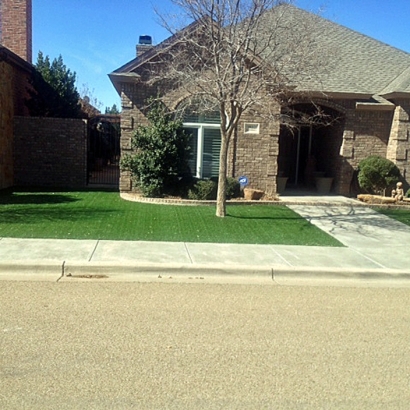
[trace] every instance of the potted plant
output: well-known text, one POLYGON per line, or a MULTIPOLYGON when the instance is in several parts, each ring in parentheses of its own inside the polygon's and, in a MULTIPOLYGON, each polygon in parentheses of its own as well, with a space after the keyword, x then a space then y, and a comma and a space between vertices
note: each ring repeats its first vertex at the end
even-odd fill
POLYGON ((327 194, 330 192, 334 178, 332 177, 326 177, 324 172, 317 175, 315 177, 315 181, 317 192, 321 194, 327 194))
POLYGON ((285 191, 287 182, 288 181, 288 177, 284 176, 284 175, 283 171, 279 171, 277 177, 277 193, 281 194, 282 193, 285 191))

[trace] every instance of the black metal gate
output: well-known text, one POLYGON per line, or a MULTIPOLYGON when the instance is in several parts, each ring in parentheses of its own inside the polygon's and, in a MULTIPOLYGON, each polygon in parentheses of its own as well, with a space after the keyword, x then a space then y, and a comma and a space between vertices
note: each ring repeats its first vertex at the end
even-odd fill
POLYGON ((119 169, 120 151, 120 116, 114 115, 100 115, 89 119, 88 142, 88 185, 99 185, 113 187, 119 187, 119 179, 120 173, 119 169))

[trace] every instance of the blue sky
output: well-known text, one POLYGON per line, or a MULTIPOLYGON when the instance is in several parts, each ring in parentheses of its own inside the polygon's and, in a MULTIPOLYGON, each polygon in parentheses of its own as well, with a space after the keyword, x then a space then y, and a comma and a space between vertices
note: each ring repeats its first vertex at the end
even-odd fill
MULTIPOLYGON (((114 104, 120 105, 120 100, 107 75, 135 57, 135 47, 138 41, 139 35, 151 35, 155 45, 168 37, 167 31, 162 28, 154 11, 154 6, 162 10, 169 10, 171 3, 167 0, 158 0, 154 3, 148 0, 33 0, 33 63, 37 60, 39 50, 52 59, 62 54, 65 65, 77 74, 77 86, 80 91, 85 85, 102 104, 101 111, 114 104)), ((295 5, 307 10, 317 12, 320 8, 322 16, 343 25, 410 53, 410 0, 397 0, 393 2, 382 0, 295 0, 295 5)))

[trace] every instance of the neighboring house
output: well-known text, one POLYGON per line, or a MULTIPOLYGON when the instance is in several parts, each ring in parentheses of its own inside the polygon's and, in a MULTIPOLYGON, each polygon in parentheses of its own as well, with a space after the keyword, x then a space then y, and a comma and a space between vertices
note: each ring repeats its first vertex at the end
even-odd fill
MULTIPOLYGON (((300 95, 300 101, 293 106, 293 113, 308 113, 312 111, 313 103, 334 120, 331 126, 327 126, 298 123, 297 115, 291 118, 289 110, 277 114, 283 121, 293 121, 297 131, 292 133, 278 121, 267 121, 263 115, 244 115, 230 148, 229 175, 237 178, 243 175, 247 176, 251 186, 273 194, 277 189, 277 176, 282 175, 289 177, 289 184, 301 188, 312 188, 312 179, 319 171, 333 178, 333 192, 345 195, 351 194, 355 171, 361 159, 373 154, 385 157, 397 164, 407 185, 410 180, 410 54, 397 49, 344 27, 294 7, 289 7, 289 22, 314 20, 315 38, 319 49, 334 50, 329 55, 326 70, 317 73, 317 78, 309 77, 298 82, 297 91, 300 95)), ((154 93, 155 88, 148 84, 149 77, 144 70, 163 44, 153 47, 145 35, 140 40, 137 57, 109 75, 122 100, 121 135, 122 154, 131 150, 131 139, 137 126, 147 122, 143 107, 148 97, 154 93)), ((217 171, 219 146, 218 115, 200 119, 197 115, 185 115, 184 125, 191 130, 193 136, 191 142, 195 154, 191 160, 191 170, 197 177, 211 177, 217 171)), ((160 95, 173 110, 183 101, 183 96, 174 91, 160 95)), ((130 173, 122 172, 120 182, 120 191, 133 190, 130 173)))
POLYGON ((31 29, 32 13, 31 1, 13 0, 1 0, 0 5, 0 189, 12 186, 14 182, 13 141, 13 116, 28 116, 28 110, 25 104, 25 100, 28 96, 27 89, 33 70, 31 63, 32 45, 31 29))
POLYGON ((15 116, 28 116, 28 110, 25 104, 25 100, 28 96, 26 91, 29 84, 29 79, 34 69, 32 65, 1 45, 0 47, 0 149, 0 189, 6 188, 12 186, 14 182, 13 140, 14 136, 13 125, 13 120, 15 116))
MULTIPOLYGON (((85 187, 94 173, 86 159, 91 155, 91 139, 89 129, 101 113, 84 98, 80 102, 84 118, 94 118, 91 124, 81 119, 35 117, 30 115, 26 102, 30 97, 28 90, 36 72, 32 63, 32 0, 0 0, 0 189, 19 186, 85 187)), ((98 183, 114 185, 118 183, 119 164, 110 164, 108 177, 104 179, 105 175, 99 175, 98 183)), ((114 146, 115 152, 109 157, 117 160, 119 148, 114 146)), ((120 120, 116 118, 107 120, 116 124, 120 120)), ((104 133, 99 133, 105 148, 104 133)), ((93 146, 97 146, 98 138, 93 138, 93 146)))

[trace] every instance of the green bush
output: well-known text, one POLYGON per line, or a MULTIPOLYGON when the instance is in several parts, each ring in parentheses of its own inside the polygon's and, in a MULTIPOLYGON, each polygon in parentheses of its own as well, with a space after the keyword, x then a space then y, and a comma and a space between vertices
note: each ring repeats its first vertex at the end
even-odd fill
POLYGON ((408 189, 405 195, 407 198, 410 198, 410 189, 408 189))
POLYGON ((241 193, 240 184, 238 180, 234 178, 230 177, 228 177, 226 181, 226 197, 227 199, 236 198, 240 197, 241 193))
MULTIPOLYGON (((215 177, 208 180, 199 180, 189 189, 188 194, 188 199, 201 200, 215 200, 217 195, 218 179, 215 177)), ((226 181, 226 198, 229 199, 236 198, 240 196, 240 185, 238 181, 234 178, 228 177, 226 181)))
POLYGON ((188 192, 188 198, 194 200, 215 200, 217 193, 217 183, 212 180, 199 180, 188 192))
POLYGON ((370 156, 360 162, 359 165, 358 181, 361 188, 369 192, 374 193, 383 194, 386 189, 397 182, 400 177, 400 172, 396 165, 388 159, 377 156, 370 156))
POLYGON ((143 195, 149 197, 159 197, 168 191, 174 189, 174 185, 178 180, 178 176, 186 172, 189 148, 188 143, 188 136, 183 129, 182 122, 173 120, 172 116, 160 102, 156 101, 149 101, 150 107, 147 117, 149 121, 149 125, 145 126, 141 125, 137 128, 135 134, 132 139, 132 146, 134 153, 123 157, 121 161, 121 169, 131 171, 132 178, 134 182, 140 189, 143 195))

